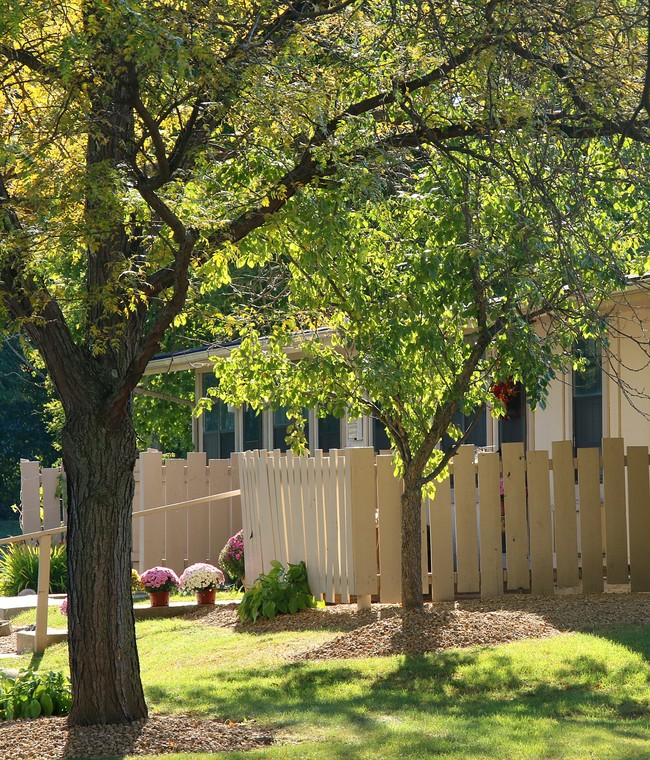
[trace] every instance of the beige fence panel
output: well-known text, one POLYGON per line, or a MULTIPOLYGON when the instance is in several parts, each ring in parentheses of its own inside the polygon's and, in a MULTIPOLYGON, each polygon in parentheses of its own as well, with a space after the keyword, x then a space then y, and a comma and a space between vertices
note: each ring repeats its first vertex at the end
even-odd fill
POLYGON ((40 470, 40 463, 36 461, 21 460, 20 464, 21 476, 21 494, 22 526, 23 533, 31 533, 41 529, 40 470))
MULTIPOLYGON (((140 549, 140 525, 141 521, 138 519, 132 519, 132 552, 131 559, 132 567, 141 573, 144 569, 140 564, 140 559, 139 555, 140 549)), ((134 494, 132 508, 132 513, 138 512, 140 508, 140 461, 138 457, 135 463, 134 472, 134 494)))
MULTIPOLYGON (((229 534, 228 538, 239 532, 242 528, 242 517, 241 500, 240 496, 234 496, 230 501, 230 510, 229 515, 230 519, 229 534)), ((239 460, 237 456, 233 455, 230 460, 231 469, 230 470, 230 486, 231 490, 240 490, 239 469, 239 460)))
MULTIPOLYGON (((233 535, 232 528, 232 499, 210 502, 208 506, 210 530, 210 549, 209 556, 211 564, 218 564, 219 555, 227 540, 233 535)), ((233 490, 231 483, 231 465, 229 460, 209 460, 208 467, 208 494, 218 494, 233 490)))
MULTIPOLYGON (((188 547, 188 510, 184 508, 169 510, 163 515, 165 522, 166 547, 165 552, 165 565, 180 573, 185 569, 188 547)), ((187 477, 185 460, 171 458, 167 460, 164 468, 165 472, 165 504, 176 504, 187 500, 187 477)))
POLYGON ((530 585, 529 574, 529 562, 528 529, 526 515, 526 498, 525 465, 523 443, 505 443, 502 447, 502 463, 504 490, 504 498, 506 545, 507 590, 528 589, 530 585))
POLYGON ((580 541, 582 572, 582 593, 600 593, 604 590, 602 533, 600 499, 600 454, 598 448, 578 449, 578 474, 580 513, 580 541))
POLYGON ((345 456, 345 450, 340 450, 335 452, 330 452, 330 456, 336 458, 337 483, 337 499, 340 530, 339 547, 340 557, 341 579, 340 593, 342 602, 349 602, 351 585, 353 573, 352 550, 352 529, 351 508, 348 496, 347 485, 348 481, 347 472, 350 463, 345 456))
POLYGON ((607 580, 608 584, 624 584, 628 582, 628 560, 625 482, 624 447, 623 439, 603 439, 603 476, 605 511, 605 537, 607 580))
MULTIPOLYGON (((57 466, 56 468, 43 468, 41 472, 42 497, 43 517, 43 526, 46 530, 54 528, 60 527, 62 523, 61 505, 62 505, 60 485, 61 471, 57 466)), ((55 538, 60 540, 60 535, 55 538)))
MULTIPOLYGON (((187 561, 189 565, 199 562, 206 562, 209 558, 209 507, 207 503, 192 508, 188 513, 188 542, 187 561)), ((190 500, 209 495, 206 456, 204 452, 189 452, 187 456, 187 499, 190 500)))
POLYGON ((631 592, 650 592, 650 496, 649 463, 648 448, 643 446, 632 446, 627 448, 627 465, 629 508, 630 550, 630 572, 631 592))
POLYGON ((552 442, 555 536, 557 579, 558 588, 566 588, 577 587, 579 582, 576 507, 575 498, 575 472, 573 464, 573 446, 571 441, 552 442))
POLYGON ((426 499, 429 512, 430 536, 431 570, 432 579, 431 588, 431 594, 433 602, 454 599, 453 533, 451 500, 450 477, 448 476, 436 485, 434 500, 426 499))
POLYGON ((353 547, 354 585, 349 591, 355 595, 360 606, 370 605, 370 595, 377 593, 377 552, 375 518, 376 506, 375 457, 372 448, 353 448, 346 451, 346 459, 348 459, 348 497, 351 508, 351 522, 353 547))
POLYGON ((478 554, 477 507, 474 460, 475 448, 471 444, 460 447, 454 458, 453 468, 456 538, 457 593, 477 593, 480 589, 478 554))
MULTIPOLYGON (((162 466, 162 453, 154 451, 140 453, 140 500, 139 511, 146 513, 147 509, 159 507, 165 504, 162 466)), ((140 571, 162 564, 165 556, 165 515, 157 514, 140 519, 140 542, 139 553, 140 571)))
POLYGON ((330 456, 323 458, 323 485, 324 501, 327 506, 326 527, 326 564, 325 568, 327 585, 325 591, 325 599, 329 602, 334 602, 337 595, 341 593, 341 587, 340 580, 341 576, 340 547, 339 537, 340 533, 340 521, 337 484, 336 485, 337 470, 336 466, 338 458, 335 453, 330 453, 330 456))
POLYGON ((550 492, 548 451, 529 451, 527 457, 527 479, 530 534, 531 572, 531 590, 533 594, 554 594, 553 554, 553 534, 550 492))
MULTIPOLYGON (((379 525, 380 602, 385 603, 397 603, 401 601, 401 501, 402 485, 400 480, 394 476, 394 464, 392 455, 384 455, 376 457, 377 475, 377 492, 379 525)), ((426 550, 424 554, 425 560, 427 555, 426 550)))
POLYGON ((489 598, 504 594, 503 579, 501 513, 500 482, 500 461, 498 453, 487 453, 483 452, 478 454, 478 471, 480 518, 480 579, 481 597, 489 598))
POLYGON ((255 459, 260 456, 259 452, 245 452, 238 455, 240 466, 240 482, 242 505, 242 516, 244 524, 243 536, 245 563, 245 578, 247 585, 251 585, 257 577, 263 571, 261 538, 261 533, 259 525, 259 509, 258 505, 259 499, 258 476, 255 459))

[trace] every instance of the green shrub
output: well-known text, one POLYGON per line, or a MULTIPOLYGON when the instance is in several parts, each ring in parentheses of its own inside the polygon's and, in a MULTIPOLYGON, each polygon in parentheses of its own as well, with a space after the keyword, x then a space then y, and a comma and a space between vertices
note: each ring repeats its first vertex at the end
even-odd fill
POLYGON ((17 677, 13 679, 4 675, 0 676, 0 719, 9 720, 16 718, 36 718, 40 716, 61 715, 68 714, 71 704, 71 691, 69 679, 60 672, 53 671, 35 672, 30 669, 20 671, 17 677))
POLYGON ((268 574, 261 573, 253 587, 246 591, 240 604, 238 612, 240 620, 244 622, 254 622, 261 616, 272 620, 277 614, 288 613, 292 614, 317 605, 309 587, 306 567, 303 561, 298 564, 289 563, 286 571, 279 561, 271 561, 272 569, 268 574))
MULTIPOLYGON (((37 591, 39 555, 38 547, 22 543, 10 545, 0 551, 0 593, 5 596, 15 596, 21 591, 27 588, 37 591)), ((51 551, 50 586, 49 593, 67 593, 67 556, 65 543, 57 545, 53 545, 51 551)))

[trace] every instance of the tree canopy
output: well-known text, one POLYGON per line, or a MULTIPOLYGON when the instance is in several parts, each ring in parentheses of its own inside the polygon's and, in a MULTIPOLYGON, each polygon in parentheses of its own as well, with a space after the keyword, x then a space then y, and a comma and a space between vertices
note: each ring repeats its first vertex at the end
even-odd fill
MULTIPOLYGON (((62 441, 69 494, 69 616, 74 723, 125 722, 147 715, 138 670, 129 583, 130 512, 136 447, 131 395, 168 329, 183 322, 186 300, 227 283, 236 268, 265 265, 284 253, 295 282, 292 305, 308 315, 316 292, 335 297, 327 314, 338 330, 348 329, 349 316, 381 299, 386 310, 367 331, 387 320, 385 394, 375 397, 387 411, 396 348, 413 342, 417 372, 424 372, 427 352, 447 345, 434 336, 428 304, 448 301, 449 310, 433 310, 443 333, 457 337, 442 357, 446 367, 466 366, 449 394, 457 407, 465 381, 488 370, 483 355, 492 338, 503 341, 503 372, 516 369, 505 342, 535 336, 528 318, 554 294, 568 312, 572 303, 561 296, 572 272, 587 270, 585 295, 597 296, 616 284, 638 251, 630 218, 644 212, 634 188, 642 181, 643 157, 634 147, 650 140, 647 7, 631 0, 545 2, 541 0, 340 0, 201 0, 161 3, 150 0, 0 0, 0 214, 0 320, 9 328, 21 327, 41 353, 66 415, 62 441), (518 331, 495 329, 506 306, 525 298, 518 331), (526 258, 548 279, 542 293, 526 275, 526 258), (100 588, 115 602, 100 609, 92 600, 100 588), (611 278, 601 277, 586 251, 600 257, 611 278), (476 332, 473 341, 459 340, 467 325, 476 332), (405 299, 391 299, 400 282, 405 299), (337 295, 338 282, 351 292, 337 295)), ((526 352, 516 365, 526 382, 553 363, 551 353, 526 352)), ((433 438, 447 425, 451 407, 445 407, 423 449, 416 435, 413 446, 425 473, 433 438)), ((427 410, 441 389, 425 392, 427 410)), ((311 324, 291 314, 290 328, 311 324)), ((481 383, 472 383, 471 400, 479 400, 481 383)), ((355 327, 358 349, 368 334, 355 327)), ((408 393, 421 392, 414 375, 408 393)))

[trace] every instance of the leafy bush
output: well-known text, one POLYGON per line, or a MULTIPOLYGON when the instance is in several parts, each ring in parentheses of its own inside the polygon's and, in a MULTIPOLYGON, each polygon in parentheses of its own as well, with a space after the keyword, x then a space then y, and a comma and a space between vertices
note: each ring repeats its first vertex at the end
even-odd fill
MULTIPOLYGON (((9 545, 0 551, 0 594, 7 596, 15 596, 21 591, 27 588, 37 591, 39 556, 39 547, 23 543, 9 545)), ((49 593, 67 593, 67 557, 66 546, 63 544, 53 545, 51 551, 50 584, 49 593)))
POLYGON ((16 718, 36 718, 40 716, 61 715, 68 714, 71 704, 71 691, 69 679, 59 672, 54 671, 38 672, 29 669, 20 671, 17 677, 13 679, 4 675, 0 676, 0 719, 9 720, 16 718))
POLYGON ((289 563, 286 571, 279 561, 271 561, 272 569, 268 574, 261 573, 253 587, 246 591, 240 604, 238 612, 240 620, 244 622, 255 622, 260 615, 271 620, 278 614, 292 614, 302 610, 316 606, 316 601, 310 591, 305 563, 293 564, 289 563))
POLYGON ((245 572, 243 534, 241 530, 236 534, 228 539, 219 556, 218 564, 232 582, 239 586, 243 586, 243 580, 245 572))
POLYGON ((142 582, 141 577, 138 572, 134 569, 132 569, 131 574, 131 592, 134 593, 145 590, 142 582))

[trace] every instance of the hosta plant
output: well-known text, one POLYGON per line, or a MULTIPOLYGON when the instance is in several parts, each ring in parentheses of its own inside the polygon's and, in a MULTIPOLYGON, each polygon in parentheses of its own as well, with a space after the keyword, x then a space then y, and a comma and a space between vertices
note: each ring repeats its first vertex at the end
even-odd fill
POLYGON ((306 566, 303 561, 297 564, 288 563, 286 570, 279 561, 271 561, 272 568, 268 574, 261 573, 253 586, 245 592, 238 610, 239 617, 242 622, 254 622, 261 616, 272 620, 277 614, 291 614, 316 606, 316 601, 311 592, 309 586, 306 566))
POLYGON ((177 589, 179 585, 179 579, 176 573, 171 568, 156 566, 145 571, 141 577, 141 581, 145 590, 149 593, 165 591, 169 592, 177 589))
POLYGON ((15 678, 0 675, 0 719, 9 720, 17 719, 36 718, 40 716, 67 715, 71 705, 71 692, 69 679, 60 672, 53 671, 35 672, 29 668, 19 672, 15 678))
POLYGON ((180 587, 183 592, 189 593, 206 590, 217 590, 224 582, 224 574, 220 569, 210 564, 204 563, 195 563, 184 570, 180 577, 180 587))

